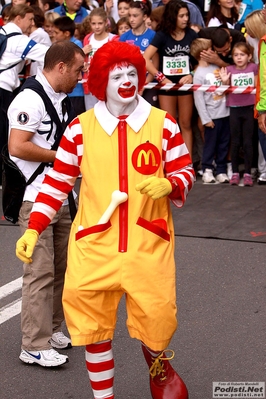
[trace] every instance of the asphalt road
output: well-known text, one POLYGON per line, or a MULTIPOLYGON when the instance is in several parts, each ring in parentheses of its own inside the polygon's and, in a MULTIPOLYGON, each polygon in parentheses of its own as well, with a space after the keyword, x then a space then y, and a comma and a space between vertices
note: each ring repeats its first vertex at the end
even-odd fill
MULTIPOLYGON (((176 235, 177 294, 179 326, 170 346, 176 352, 172 364, 187 384, 190 399, 212 399, 212 382, 217 381, 230 382, 251 381, 266 381, 266 310, 265 243, 246 240, 223 239, 188 236, 182 236, 182 231, 176 235)), ((61 367, 54 369, 46 369, 36 365, 25 365, 18 359, 21 340, 19 306, 21 296, 20 283, 22 264, 14 255, 15 242, 20 235, 18 227, 8 224, 0 225, 0 240, 1 306, 0 318, 7 313, 7 319, 0 326, 0 399, 93 399, 84 362, 84 348, 77 347, 66 351, 71 362, 61 367), (14 293, 8 294, 12 289, 7 288, 12 281, 14 293), (16 316, 10 317, 17 312, 16 316)), ((150 399, 148 370, 138 342, 129 338, 125 323, 126 315, 123 300, 120 307, 117 327, 113 345, 115 360, 115 399, 150 399)), ((260 216, 265 227, 265 207, 260 216)), ((210 200, 208 206, 212 209, 218 205, 210 200)), ((195 209, 190 201, 188 209, 195 209)), ((204 217, 201 225, 204 230, 204 217)), ((265 195, 265 190, 261 190, 261 194, 265 195)), ((178 218, 178 210, 174 217, 178 218)))

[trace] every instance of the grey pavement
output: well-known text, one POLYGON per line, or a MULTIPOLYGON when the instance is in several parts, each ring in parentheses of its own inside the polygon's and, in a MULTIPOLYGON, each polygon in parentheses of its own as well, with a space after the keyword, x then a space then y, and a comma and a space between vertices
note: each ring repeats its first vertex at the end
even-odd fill
MULTIPOLYGON (((169 347, 175 351, 175 357, 172 363, 187 385, 191 399, 212 399, 212 381, 251 381, 266 381, 266 278, 265 268, 266 216, 266 187, 256 185, 252 188, 224 185, 206 186, 197 181, 183 209, 173 209, 176 232, 176 244, 175 255, 177 267, 177 297, 179 326, 169 347)), ((78 399, 93 399, 84 362, 84 348, 77 347, 66 351, 71 362, 61 367, 54 369, 45 369, 41 367, 22 364, 18 358, 20 351, 20 316, 18 315, 0 325, 0 399, 51 399, 55 398, 78 399)), ((116 332, 113 344, 115 360, 115 399, 150 399, 147 368, 141 352, 139 343, 129 337, 126 327, 126 314, 123 300, 119 312, 116 332)), ((18 226, 3 222, 0 225, 0 256, 1 286, 21 276, 22 263, 14 255, 15 242, 20 235, 18 226)), ((1 301, 1 307, 21 297, 21 292, 17 291, 1 301)))

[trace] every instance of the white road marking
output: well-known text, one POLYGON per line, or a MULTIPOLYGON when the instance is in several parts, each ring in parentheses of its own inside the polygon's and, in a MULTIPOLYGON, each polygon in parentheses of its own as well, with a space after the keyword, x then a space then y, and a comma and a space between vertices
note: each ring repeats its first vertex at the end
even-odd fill
POLYGON ((1 299, 7 296, 20 289, 21 289, 22 285, 22 277, 21 277, 17 279, 12 281, 11 282, 4 285, 5 286, 0 287, 0 299, 1 299))
POLYGON ((21 302, 22 304, 21 297, 10 304, 7 305, 0 309, 0 324, 1 324, 15 316, 21 313, 21 302))
MULTIPOLYGON (((0 324, 1 324, 8 320, 17 315, 21 312, 21 298, 19 298, 3 307, 0 310, 0 324)), ((21 289, 22 285, 22 277, 19 278, 8 283, 0 287, 0 299, 2 299, 21 289)))

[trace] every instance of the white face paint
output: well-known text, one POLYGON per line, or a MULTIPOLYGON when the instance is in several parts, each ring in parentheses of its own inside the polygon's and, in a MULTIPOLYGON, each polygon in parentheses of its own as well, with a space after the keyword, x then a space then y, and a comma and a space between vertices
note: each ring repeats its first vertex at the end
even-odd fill
POLYGON ((137 71, 135 67, 133 65, 117 67, 109 73, 109 77, 106 91, 107 103, 107 107, 112 114, 116 116, 120 115, 120 111, 122 108, 124 113, 128 112, 128 114, 133 111, 136 106, 136 100, 138 89, 138 76, 137 71))

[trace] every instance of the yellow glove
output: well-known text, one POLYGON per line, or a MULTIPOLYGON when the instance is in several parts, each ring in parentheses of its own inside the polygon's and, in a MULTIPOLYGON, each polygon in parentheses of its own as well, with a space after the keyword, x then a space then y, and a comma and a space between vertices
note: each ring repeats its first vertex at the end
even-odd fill
POLYGON ((142 182, 136 185, 136 190, 141 192, 141 194, 146 194, 152 198, 154 200, 164 197, 168 195, 172 192, 172 186, 168 179, 164 178, 161 178, 153 176, 146 179, 142 182))
POLYGON ((17 241, 16 246, 16 255, 19 259, 25 263, 29 263, 33 262, 31 257, 39 237, 39 235, 37 231, 32 229, 27 229, 22 237, 17 241))

